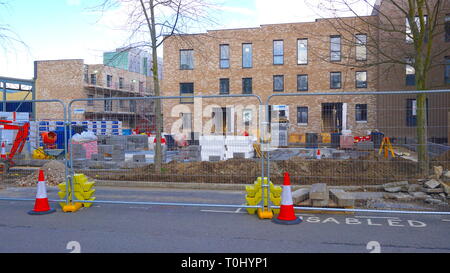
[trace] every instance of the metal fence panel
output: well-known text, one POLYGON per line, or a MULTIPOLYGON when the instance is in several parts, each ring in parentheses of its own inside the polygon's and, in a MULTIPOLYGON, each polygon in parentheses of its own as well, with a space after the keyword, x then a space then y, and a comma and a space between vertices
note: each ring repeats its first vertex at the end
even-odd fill
MULTIPOLYGON (((6 187, 31 188, 31 191, 19 191, 15 197, 0 197, 0 200, 13 201, 34 201, 36 196, 33 187, 37 186, 39 169, 44 170, 47 186, 54 187, 61 183, 65 182, 68 176, 67 159, 68 150, 67 149, 68 131, 66 111, 66 106, 61 100, 31 100, 26 101, 27 105, 34 105, 27 111, 18 112, 12 111, 0 112, 0 142, 5 149, 6 154, 2 160, 3 166, 0 176, 0 185, 6 187)), ((68 195, 60 196, 53 196, 53 201, 57 202, 68 203, 68 195)), ((20 111, 20 105, 23 105, 24 101, 7 101, 11 105, 17 105, 17 111, 20 111)))

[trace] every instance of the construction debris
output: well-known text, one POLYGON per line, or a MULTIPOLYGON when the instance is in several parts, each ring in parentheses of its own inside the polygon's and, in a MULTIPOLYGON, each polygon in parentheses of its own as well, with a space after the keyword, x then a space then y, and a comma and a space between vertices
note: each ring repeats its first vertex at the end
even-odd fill
MULTIPOLYGON (((55 160, 48 163, 46 163, 43 167, 39 168, 44 171, 47 186, 56 186, 61 183, 65 181, 65 168, 64 164, 60 162, 55 160)), ((38 180, 39 176, 39 170, 36 171, 29 175, 28 176, 19 178, 16 182, 16 185, 20 187, 30 187, 35 186, 38 180)))

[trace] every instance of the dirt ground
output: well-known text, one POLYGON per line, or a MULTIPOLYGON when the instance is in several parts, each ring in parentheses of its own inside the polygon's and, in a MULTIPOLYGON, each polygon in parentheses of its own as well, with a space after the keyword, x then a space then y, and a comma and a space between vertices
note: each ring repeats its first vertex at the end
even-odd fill
MULTIPOLYGON (((374 152, 373 154, 358 159, 342 160, 329 159, 315 160, 310 160, 300 157, 296 157, 283 161, 271 161, 270 169, 272 181, 276 184, 283 184, 283 173, 288 172, 293 180, 302 184, 325 183, 336 185, 361 185, 380 184, 393 181, 422 178, 419 173, 417 163, 401 158, 385 159, 374 152)), ((154 174, 153 165, 131 170, 125 174, 103 175, 97 176, 96 179, 105 180, 171 182, 229 183, 244 184, 249 184, 257 177, 261 176, 261 162, 257 160, 233 159, 228 161, 216 162, 199 162, 183 163, 173 162, 163 165, 162 174, 154 174)))

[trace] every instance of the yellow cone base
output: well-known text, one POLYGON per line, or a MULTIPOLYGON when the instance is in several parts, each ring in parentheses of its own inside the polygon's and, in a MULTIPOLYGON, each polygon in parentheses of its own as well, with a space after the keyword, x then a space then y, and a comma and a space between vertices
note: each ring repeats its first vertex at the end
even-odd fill
POLYGON ((260 219, 272 219, 273 217, 273 212, 266 209, 263 211, 262 209, 258 209, 258 210, 257 214, 260 219))
POLYGON ((75 203, 77 204, 72 204, 63 206, 62 211, 63 209, 63 212, 67 213, 71 212, 72 213, 78 211, 80 208, 81 210, 82 204, 80 203, 75 203))

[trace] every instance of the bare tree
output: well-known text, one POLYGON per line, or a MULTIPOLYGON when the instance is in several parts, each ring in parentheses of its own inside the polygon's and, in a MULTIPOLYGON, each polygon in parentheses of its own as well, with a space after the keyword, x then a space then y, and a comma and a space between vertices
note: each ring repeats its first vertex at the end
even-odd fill
MULTIPOLYGON (((443 55, 449 51, 449 47, 439 48, 436 43, 437 38, 442 36, 445 30, 444 23, 445 14, 450 12, 449 1, 442 0, 325 0, 315 7, 332 14, 331 18, 324 18, 333 30, 341 36, 342 44, 350 49, 362 45, 365 49, 368 57, 362 62, 356 62, 352 50, 342 53, 343 62, 337 64, 353 67, 378 67, 381 74, 388 74, 391 69, 399 65, 414 67, 417 90, 430 90, 429 79, 432 69, 443 64, 443 55), (373 9, 372 15, 362 16, 355 10, 355 4, 363 4, 373 9), (360 41, 354 36, 359 33, 367 33, 367 41, 360 41), (354 18, 339 17, 342 13, 348 14, 354 18)), ((421 171, 428 172, 426 94, 417 94, 417 125, 418 155, 421 171)), ((330 61, 329 54, 319 54, 318 57, 326 61, 330 61)), ((319 52, 328 52, 323 47, 319 52)))
MULTIPOLYGON (((130 33, 130 42, 129 47, 147 47, 151 49, 153 66, 152 70, 153 74, 154 88, 154 92, 155 96, 160 96, 161 92, 158 62, 158 49, 167 38, 176 35, 184 34, 192 31, 191 26, 214 22, 208 13, 214 6, 213 1, 207 0, 104 0, 100 6, 102 10, 107 10, 115 6, 125 5, 128 6, 128 21, 130 33)), ((156 135, 155 156, 154 166, 156 173, 160 173, 162 165, 162 148, 161 143, 162 129, 162 107, 161 100, 157 99, 155 103, 156 135)))
MULTIPOLYGON (((26 45, 18 35, 12 28, 9 24, 3 23, 0 22, 0 47, 6 50, 10 48, 13 48, 16 43, 26 47, 26 45)), ((9 4, 5 1, 0 1, 0 11, 8 10, 7 9, 9 4)), ((0 12, 0 20, 2 14, 0 12)))

